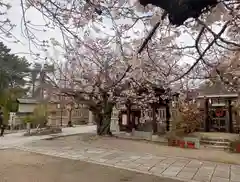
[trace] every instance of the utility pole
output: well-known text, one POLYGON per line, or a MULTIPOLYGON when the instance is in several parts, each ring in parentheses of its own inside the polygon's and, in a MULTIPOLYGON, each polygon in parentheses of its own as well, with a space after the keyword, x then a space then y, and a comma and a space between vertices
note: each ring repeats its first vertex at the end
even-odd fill
MULTIPOLYGON (((62 100, 62 95, 61 91, 59 95, 60 109, 60 125, 62 128, 62 118, 63 112, 63 108, 62 105, 63 107, 62 100)), ((60 80, 59 78, 60 84, 60 88, 61 88, 62 74, 62 72, 60 72, 60 80)))
POLYGON ((62 100, 62 96, 60 94, 60 125, 62 128, 62 117, 63 113, 62 100))
MULTIPOLYGON (((63 97, 62 93, 59 94, 60 108, 60 126, 63 126, 63 97)), ((67 84, 66 80, 67 82, 66 76, 63 80, 62 75, 62 71, 60 74, 60 80, 59 78, 60 84, 60 88, 61 86, 61 81, 64 81, 64 88, 66 88, 67 84)))

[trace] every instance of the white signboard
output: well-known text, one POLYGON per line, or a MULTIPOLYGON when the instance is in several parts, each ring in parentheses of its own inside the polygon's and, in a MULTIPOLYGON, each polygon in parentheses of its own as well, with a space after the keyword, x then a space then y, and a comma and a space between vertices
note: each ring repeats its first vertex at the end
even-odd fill
POLYGON ((122 116, 122 125, 127 125, 127 116, 128 115, 124 114, 122 116))

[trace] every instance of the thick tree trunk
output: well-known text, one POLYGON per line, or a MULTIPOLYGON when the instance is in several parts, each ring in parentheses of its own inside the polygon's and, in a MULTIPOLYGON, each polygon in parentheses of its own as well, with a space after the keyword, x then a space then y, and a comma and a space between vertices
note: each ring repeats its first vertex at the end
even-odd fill
POLYGON ((99 119, 99 124, 97 124, 97 134, 100 135, 109 135, 111 136, 112 134, 110 130, 111 120, 112 111, 114 106, 114 104, 110 102, 106 102, 103 109, 103 112, 99 119))
POLYGON ((68 124, 69 127, 72 127, 72 113, 73 109, 70 109, 69 111, 68 124))
POLYGON ((101 131, 100 130, 100 126, 101 126, 103 121, 101 120, 103 120, 103 116, 101 112, 94 112, 94 116, 97 127, 97 133, 99 136, 101 131))

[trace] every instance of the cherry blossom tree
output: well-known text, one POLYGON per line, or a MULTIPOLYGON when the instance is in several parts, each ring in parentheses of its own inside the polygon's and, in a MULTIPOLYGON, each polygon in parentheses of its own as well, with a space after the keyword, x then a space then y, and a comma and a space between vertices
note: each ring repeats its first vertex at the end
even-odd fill
POLYGON ((85 44, 82 44, 77 41, 72 42, 68 42, 66 62, 66 67, 63 73, 68 85, 65 89, 61 89, 61 92, 67 96, 71 96, 75 98, 78 102, 85 103, 88 107, 93 113, 95 117, 95 121, 97 124, 98 128, 97 130, 99 135, 111 135, 110 126, 112 110, 121 91, 124 90, 127 85, 125 78, 127 73, 131 71, 131 67, 125 57, 125 60, 121 60, 121 56, 115 51, 115 47, 112 42, 105 38, 104 39, 100 38, 92 39, 85 39, 85 44), (74 48, 70 47, 74 45, 74 48))
POLYGON ((78 101, 85 102, 94 113, 95 115, 95 119, 98 125, 98 134, 110 134, 110 122, 112 109, 116 102, 124 104, 130 103, 132 104, 136 104, 143 109, 149 109, 150 105, 155 102, 159 102, 160 96, 164 99, 171 96, 171 92, 165 90, 170 88, 169 81, 175 78, 180 69, 178 62, 181 60, 181 56, 176 52, 168 52, 158 39, 152 42, 146 50, 139 56, 131 55, 136 46, 137 45, 133 42, 124 41, 121 48, 118 44, 105 37, 101 38, 87 38, 86 36, 84 45, 77 42, 68 42, 67 56, 66 59, 68 64, 65 77, 66 77, 69 83, 69 88, 63 91, 66 95, 75 97, 78 101), (161 94, 156 94, 156 90, 161 90, 161 94))
MULTIPOLYGON (((186 63, 180 73, 173 79, 169 82, 174 82, 194 73, 200 70, 204 71, 205 73, 217 65, 217 60, 224 56, 231 54, 231 52, 240 48, 239 42, 237 41, 239 22, 239 1, 230 0, 218 2, 214 0, 207 10, 206 5, 200 1, 183 1, 185 7, 176 5, 174 1, 168 1, 168 5, 157 4, 153 1, 134 1, 130 0, 112 1, 89 1, 63 1, 41 0, 22 0, 22 5, 24 10, 34 7, 50 20, 46 23, 46 28, 52 28, 59 27, 63 35, 69 39, 76 39, 79 43, 84 44, 85 36, 90 34, 93 29, 114 39, 119 44, 121 52, 123 53, 123 43, 127 37, 137 37, 139 41, 136 43, 137 47, 135 51, 144 43, 143 39, 156 23, 158 27, 152 34, 151 41, 158 40, 166 47, 167 51, 174 51, 178 53, 186 63), (193 16, 189 9, 190 5, 194 7, 201 7, 198 13, 193 16), (179 16, 182 20, 181 24, 173 22, 174 16, 179 16), (163 17, 169 13, 168 19, 163 17), (187 17, 183 17, 188 13, 190 13, 187 17), (140 4, 147 5, 146 8, 140 4), (176 8, 168 9, 173 6, 176 8), (177 24, 177 27, 171 24, 177 24), (188 3, 196 3, 194 5, 188 3)), ((29 33, 32 31, 27 25, 31 22, 25 21, 24 25, 29 33)), ((201 73, 201 77, 207 77, 201 73)), ((134 38, 130 38, 133 42, 134 38)))
POLYGON ((209 80, 212 82, 221 82, 221 83, 228 91, 239 93, 239 89, 240 73, 240 61, 239 63, 240 56, 240 52, 238 51, 235 52, 235 53, 231 55, 229 59, 225 59, 220 62, 222 63, 218 65, 216 69, 212 70, 211 74, 212 78, 212 79, 209 80))
POLYGON ((164 88, 172 88, 186 81, 204 79, 209 78, 211 70, 216 70, 223 59, 230 59, 230 55, 240 49, 239 36, 239 10, 240 4, 239 0, 227 0, 215 3, 207 8, 201 7, 198 13, 189 11, 190 1, 180 1, 185 3, 177 5, 178 0, 170 1, 166 4, 157 4, 153 2, 126 0, 106 0, 102 1, 94 0, 83 0, 79 1, 67 0, 21 0, 23 18, 22 25, 26 37, 38 48, 49 49, 49 42, 63 49, 68 70, 64 73, 67 80, 74 86, 69 90, 64 92, 80 100, 87 100, 91 110, 95 112, 99 125, 99 134, 110 134, 109 126, 111 109, 117 100, 124 97, 135 100, 137 96, 134 91, 136 87, 147 87, 151 94, 152 85, 157 83, 164 88), (41 31, 58 29, 62 36, 62 40, 55 40, 47 41, 35 36, 33 22, 29 22, 26 12, 32 8, 37 9, 45 18, 46 22, 41 31), (179 15, 180 23, 175 20, 179 15), (140 4, 147 5, 146 8, 140 4), (164 18, 167 14, 169 18, 164 18), (131 89, 126 89, 127 85, 131 89))

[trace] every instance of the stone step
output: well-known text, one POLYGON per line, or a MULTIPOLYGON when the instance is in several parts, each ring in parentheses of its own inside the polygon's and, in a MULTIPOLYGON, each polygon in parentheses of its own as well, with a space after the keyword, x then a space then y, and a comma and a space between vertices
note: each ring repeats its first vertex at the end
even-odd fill
POLYGON ((207 140, 201 140, 200 143, 203 144, 214 145, 225 146, 229 146, 230 142, 228 141, 222 141, 224 142, 219 141, 207 140))
POLYGON ((218 138, 201 138, 200 143, 201 148, 208 149, 214 149, 225 150, 229 150, 230 146, 230 141, 228 139, 218 138))
POLYGON ((208 149, 221 150, 228 150, 231 148, 229 146, 225 146, 213 145, 209 145, 203 144, 205 145, 200 145, 200 148, 204 149, 208 149))
POLYGON ((221 137, 215 138, 201 137, 201 140, 211 141, 222 142, 229 142, 229 139, 219 138, 221 137))

